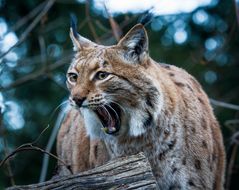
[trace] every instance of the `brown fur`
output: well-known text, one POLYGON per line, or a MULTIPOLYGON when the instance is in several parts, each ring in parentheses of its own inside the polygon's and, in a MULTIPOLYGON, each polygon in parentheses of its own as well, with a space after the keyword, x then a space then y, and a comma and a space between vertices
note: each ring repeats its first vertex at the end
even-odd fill
MULTIPOLYGON (((142 25, 136 25, 117 45, 108 47, 97 45, 79 36, 70 33, 77 52, 68 72, 77 72, 78 77, 74 84, 68 81, 68 86, 72 99, 84 100, 88 108, 80 108, 80 112, 71 110, 63 123, 58 136, 58 155, 69 163, 74 173, 85 170, 104 163, 110 158, 143 152, 149 160, 160 189, 214 189, 219 190, 223 189, 225 157, 222 137, 219 125, 215 118, 207 96, 197 81, 185 71, 174 66, 165 64, 158 64, 149 57, 146 32, 142 25), (91 109, 106 104, 112 100, 123 106, 125 112, 121 114, 121 128, 117 135, 109 135, 100 130, 101 126, 93 116, 89 119, 83 113, 88 109, 91 116, 91 109), (106 79, 101 81, 94 78, 98 70, 111 73, 106 79), (95 138, 101 139, 94 144, 95 138), (86 130, 90 137, 86 137, 86 130)), ((72 101, 73 105, 78 109, 76 102, 72 101)))
POLYGON ((70 173, 69 169, 74 173, 85 171, 95 167, 101 165, 106 162, 109 158, 104 142, 97 140, 90 140, 86 133, 81 115, 77 111, 72 109, 67 113, 59 131, 57 139, 57 152, 58 156, 66 162, 67 166, 62 165, 58 165, 60 171, 60 175, 66 175, 70 173))

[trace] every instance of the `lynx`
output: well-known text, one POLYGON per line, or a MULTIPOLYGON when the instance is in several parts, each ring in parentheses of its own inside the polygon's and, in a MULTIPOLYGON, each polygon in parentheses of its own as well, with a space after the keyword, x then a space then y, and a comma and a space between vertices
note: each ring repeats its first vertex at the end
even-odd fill
POLYGON ((79 35, 76 30, 76 26, 74 23, 69 31, 74 47, 75 55, 67 73, 67 86, 70 92, 70 100, 72 107, 60 129, 58 137, 58 155, 67 162, 74 173, 80 172, 104 163, 110 159, 122 156, 136 154, 143 151, 150 163, 159 188, 163 190, 180 189, 190 190, 199 189, 214 189, 219 190, 223 189, 225 157, 222 137, 219 125, 214 115, 207 96, 197 81, 185 71, 175 66, 155 62, 148 54, 148 37, 144 26, 140 24, 135 25, 116 45, 110 46, 99 45, 79 35))

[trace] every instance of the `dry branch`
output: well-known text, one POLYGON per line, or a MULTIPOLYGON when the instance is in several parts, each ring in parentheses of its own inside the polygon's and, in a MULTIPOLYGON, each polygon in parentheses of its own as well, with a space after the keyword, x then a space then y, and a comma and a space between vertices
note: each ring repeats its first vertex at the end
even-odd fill
POLYGON ((47 2, 48 1, 45 1, 41 3, 28 14, 22 18, 18 21, 17 21, 15 25, 11 27, 11 31, 12 30, 16 32, 17 30, 23 26, 30 20, 34 17, 40 12, 47 2))
POLYGON ((85 13, 88 23, 87 21, 90 30, 93 36, 95 42, 96 41, 98 43, 100 43, 99 38, 97 34, 94 26, 93 25, 90 14, 90 1, 88 0, 86 0, 85 5, 86 6, 85 9, 85 13))
POLYGON ((239 105, 232 104, 220 101, 210 98, 210 102, 211 104, 219 107, 223 107, 228 109, 237 110, 238 112, 239 108, 239 105))
POLYGON ((72 55, 68 55, 55 63, 47 66, 47 67, 44 66, 40 69, 25 76, 18 79, 14 82, 10 84, 9 85, 4 87, 0 87, 0 91, 5 91, 9 90, 13 88, 15 88, 26 83, 34 80, 42 76, 46 76, 49 73, 66 64, 69 63, 72 57, 72 55))
POLYGON ((53 5, 55 1, 56 0, 49 0, 43 9, 39 14, 33 21, 26 29, 21 35, 18 42, 11 47, 5 52, 0 55, 0 59, 4 57, 6 55, 16 47, 22 43, 26 38, 30 32, 34 29, 37 24, 39 23, 43 16, 45 16, 45 15, 53 5))
POLYGON ((91 170, 74 175, 59 177, 54 178, 48 181, 42 183, 22 186, 15 186, 8 188, 8 190, 27 189, 36 189, 40 190, 47 189, 100 189, 115 189, 113 190, 122 189, 151 189, 156 189, 156 182, 151 170, 150 164, 143 154, 139 152, 139 154, 122 158, 120 158, 111 161, 106 164, 91 170))
POLYGON ((105 10, 109 20, 111 26, 112 32, 114 36, 117 41, 118 43, 122 34, 122 31, 118 24, 111 15, 107 8, 105 4, 104 3, 105 10))
POLYGON ((9 159, 13 157, 16 154, 20 152, 29 151, 37 151, 42 153, 47 154, 53 158, 54 158, 58 161, 63 165, 67 167, 67 164, 65 162, 55 155, 40 148, 30 143, 26 143, 28 144, 24 144, 20 146, 13 151, 4 158, 0 163, 0 167, 2 166, 9 161, 9 159))

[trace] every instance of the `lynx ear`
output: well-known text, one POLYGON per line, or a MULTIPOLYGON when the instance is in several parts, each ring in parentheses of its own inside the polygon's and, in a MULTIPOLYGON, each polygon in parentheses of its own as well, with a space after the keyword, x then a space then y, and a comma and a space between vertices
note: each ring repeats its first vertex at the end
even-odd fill
POLYGON ((91 47, 96 46, 96 44, 89 40, 83 37, 77 33, 77 29, 76 18, 73 16, 71 16, 71 21, 70 36, 74 46, 74 51, 77 51, 82 50, 82 49, 91 47))
POLYGON ((125 50, 126 50, 127 57, 134 60, 135 61, 142 61, 142 59, 146 56, 144 55, 148 55, 148 38, 147 33, 143 25, 141 24, 137 24, 120 40, 117 46, 121 47, 125 50))

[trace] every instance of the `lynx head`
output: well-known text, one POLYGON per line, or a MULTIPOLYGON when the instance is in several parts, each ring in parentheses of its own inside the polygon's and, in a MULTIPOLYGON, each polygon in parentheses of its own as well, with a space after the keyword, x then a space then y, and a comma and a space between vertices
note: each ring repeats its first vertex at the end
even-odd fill
POLYGON ((160 95, 152 80, 147 72, 150 62, 150 58, 148 54, 148 39, 144 25, 138 24, 135 26, 121 39, 117 45, 109 46, 105 46, 99 45, 79 35, 76 31, 76 26, 74 23, 70 30, 70 36, 74 46, 75 56, 68 70, 67 77, 67 85, 70 92, 70 100, 73 106, 79 109, 83 116, 88 133, 92 137, 103 138, 108 135, 116 137, 122 135, 138 136, 143 134, 146 130, 154 122, 156 110, 159 110, 160 99, 160 95))

